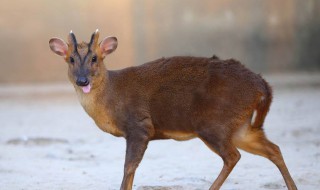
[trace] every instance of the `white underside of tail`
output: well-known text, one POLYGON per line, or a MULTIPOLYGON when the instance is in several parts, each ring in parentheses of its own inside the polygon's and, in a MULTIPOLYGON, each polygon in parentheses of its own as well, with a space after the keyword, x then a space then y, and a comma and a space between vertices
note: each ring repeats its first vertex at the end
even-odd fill
POLYGON ((251 120, 251 125, 253 125, 256 120, 257 114, 257 110, 254 110, 251 120))
MULTIPOLYGON (((257 111, 256 108, 253 112, 251 120, 251 126, 254 124, 257 118, 257 111)), ((265 100, 265 96, 261 96, 260 98, 260 102, 264 101, 265 100)))

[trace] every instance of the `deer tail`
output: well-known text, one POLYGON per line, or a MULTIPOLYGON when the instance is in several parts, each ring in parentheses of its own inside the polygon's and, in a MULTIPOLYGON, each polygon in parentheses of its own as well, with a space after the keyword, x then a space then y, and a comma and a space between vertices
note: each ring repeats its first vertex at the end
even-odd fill
POLYGON ((263 92, 258 99, 256 106, 253 113, 251 125, 252 127, 252 129, 262 129, 263 124, 266 116, 269 110, 272 100, 272 90, 268 83, 264 80, 263 81, 264 85, 264 89, 263 92))

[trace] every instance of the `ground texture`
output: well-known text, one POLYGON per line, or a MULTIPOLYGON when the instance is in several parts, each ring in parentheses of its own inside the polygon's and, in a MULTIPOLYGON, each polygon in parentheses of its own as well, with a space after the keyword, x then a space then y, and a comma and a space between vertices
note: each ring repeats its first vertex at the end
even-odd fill
MULTIPOLYGON (((85 113, 79 104, 70 84, 63 85, 9 86, 0 86, 0 190, 34 190, 41 189, 86 190, 119 189, 122 177, 125 151, 125 140, 104 133, 97 128, 91 119, 85 113)), ((320 82, 319 75, 290 75, 284 78, 278 76, 268 77, 274 87, 274 101, 265 124, 265 130, 269 138, 280 146, 287 165, 299 189, 308 190, 318 189, 320 185, 320 82)), ((220 158, 209 150, 200 140, 195 139, 190 141, 180 142, 169 140, 151 142, 143 160, 135 175, 134 190, 199 190, 208 189, 222 167, 222 162, 220 158)), ((287 189, 280 173, 274 165, 266 159, 241 151, 242 157, 222 188, 226 190, 249 189, 287 189)))

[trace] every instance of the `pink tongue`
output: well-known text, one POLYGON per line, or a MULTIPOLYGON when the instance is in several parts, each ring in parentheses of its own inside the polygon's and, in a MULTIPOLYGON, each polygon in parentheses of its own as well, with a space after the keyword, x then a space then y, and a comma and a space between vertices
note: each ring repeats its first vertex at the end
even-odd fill
POLYGON ((91 89, 91 85, 89 84, 86 86, 82 87, 83 92, 85 93, 89 93, 91 89))

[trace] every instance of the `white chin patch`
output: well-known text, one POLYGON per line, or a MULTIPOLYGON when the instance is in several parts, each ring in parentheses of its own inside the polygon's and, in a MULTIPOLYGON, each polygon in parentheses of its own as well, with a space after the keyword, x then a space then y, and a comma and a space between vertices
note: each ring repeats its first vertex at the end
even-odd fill
POLYGON ((89 84, 86 86, 81 87, 83 91, 83 93, 87 94, 88 93, 91 91, 91 84, 89 84))

